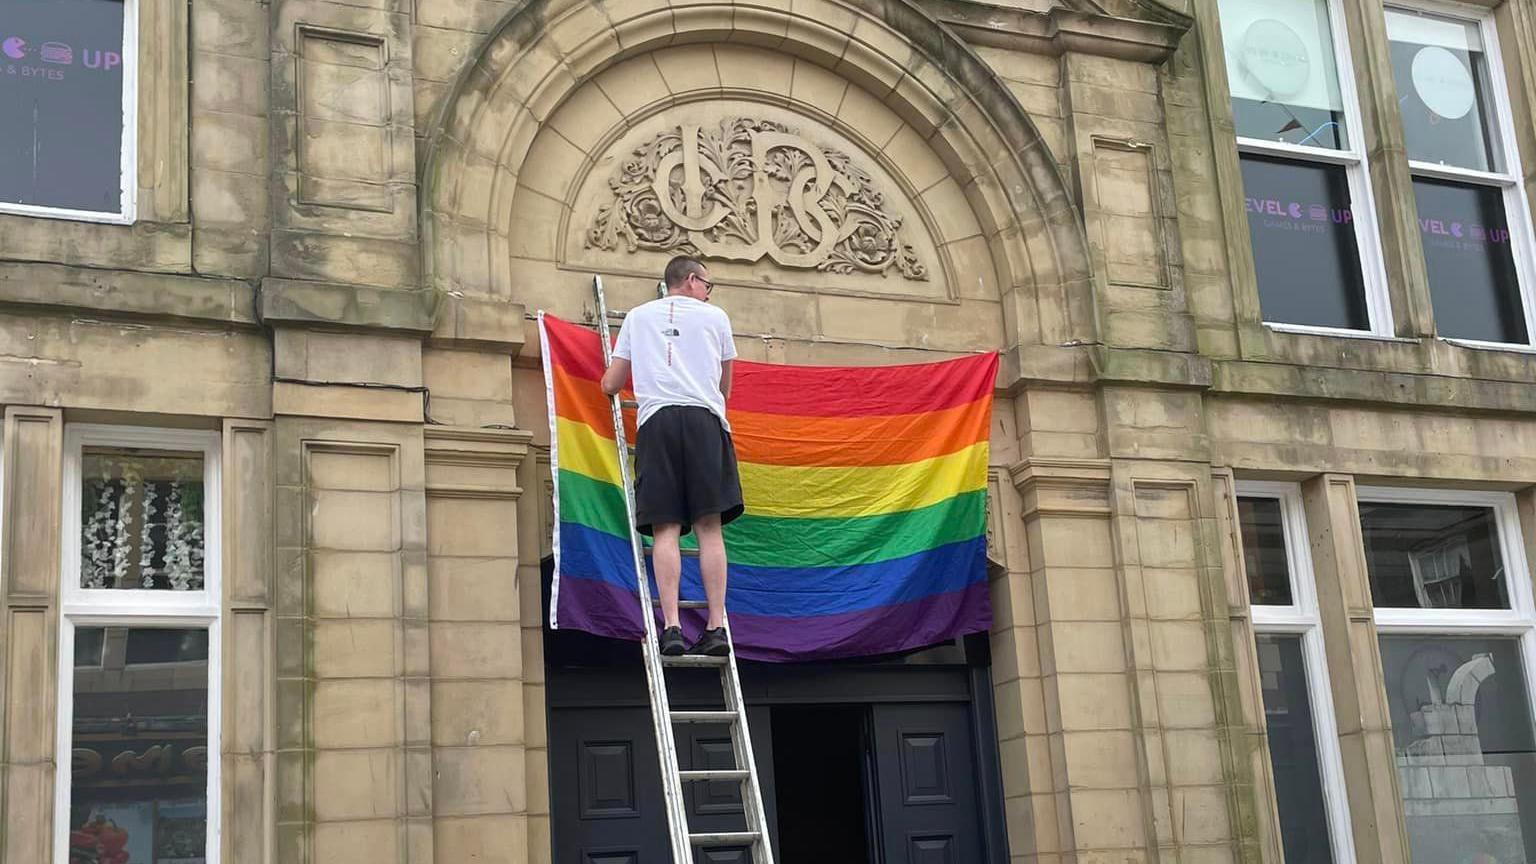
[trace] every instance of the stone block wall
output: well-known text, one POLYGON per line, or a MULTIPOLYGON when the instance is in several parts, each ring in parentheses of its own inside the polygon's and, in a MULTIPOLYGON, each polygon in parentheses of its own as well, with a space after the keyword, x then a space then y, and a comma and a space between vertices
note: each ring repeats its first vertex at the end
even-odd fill
MULTIPOLYGON (((590 275, 602 273, 615 307, 647 300, 670 253, 704 249, 744 358, 815 365, 912 362, 1001 350, 992 446, 992 676, 1010 854, 1014 862, 1281 861, 1249 606, 1232 524, 1235 481, 1278 477, 1302 481, 1357 859, 1407 861, 1403 804, 1430 769, 1394 756, 1353 492, 1359 480, 1522 489, 1536 482, 1533 357, 1435 341, 1411 230, 1389 236, 1399 339, 1369 341, 1268 331, 1259 316, 1212 0, 1084 3, 833 0, 531 0, 139 0, 139 218, 126 227, 0 214, 0 696, 0 863, 49 860, 59 754, 54 703, 57 675, 63 429, 80 421, 220 430, 223 491, 222 861, 547 862, 552 846, 538 559, 549 552, 548 429, 534 313, 591 321, 590 275), (858 200, 868 220, 796 228, 784 186, 743 184, 734 217, 780 212, 773 238, 664 231, 667 206, 731 163, 768 175, 774 148, 858 200)), ((1412 209, 1407 175, 1379 168, 1386 221, 1412 209)), ((1530 12, 1510 2, 1497 13, 1523 69, 1530 12)), ((1381 39, 1370 2, 1345 0, 1352 35, 1381 39)), ((1486 771, 1487 801, 1507 801, 1486 771)), ((1402 146, 1389 128, 1375 149, 1402 146)))

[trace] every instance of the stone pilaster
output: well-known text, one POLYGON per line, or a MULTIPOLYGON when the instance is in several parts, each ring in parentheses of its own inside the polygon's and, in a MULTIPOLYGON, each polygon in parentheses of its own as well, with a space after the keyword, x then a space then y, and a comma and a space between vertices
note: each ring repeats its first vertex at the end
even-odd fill
POLYGON ((276 642, 276 733, 277 859, 284 862, 393 862, 427 864, 433 860, 433 771, 431 745, 425 485, 421 426, 278 416, 275 427, 277 591, 276 642))
POLYGON ((63 416, 58 409, 14 407, 5 410, 3 448, 3 559, 0 563, 0 613, 0 697, 0 826, 0 863, 27 864, 52 860, 55 777, 58 765, 55 753, 59 570, 61 535, 63 416))
POLYGON ((1382 677, 1382 666, 1352 475, 1322 474, 1303 483, 1302 489, 1336 721, 1340 740, 1356 857, 1363 864, 1409 861, 1409 848, 1402 810, 1388 704, 1382 677))
MULTIPOLYGON (((437 861, 524 864, 530 843, 530 797, 536 784, 541 793, 547 785, 543 749, 530 752, 525 713, 529 708, 543 715, 542 699, 530 700, 525 688, 524 594, 533 594, 534 624, 538 623, 538 580, 520 580, 520 515, 525 485, 520 479, 531 435, 515 431, 433 426, 426 433, 429 629, 431 647, 431 717, 434 845, 437 861)), ((542 651, 535 661, 542 667, 542 651)))

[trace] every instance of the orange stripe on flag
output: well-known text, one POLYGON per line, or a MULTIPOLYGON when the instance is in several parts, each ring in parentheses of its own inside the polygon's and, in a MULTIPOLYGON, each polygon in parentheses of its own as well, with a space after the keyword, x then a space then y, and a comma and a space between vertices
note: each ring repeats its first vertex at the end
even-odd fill
POLYGON ((990 417, 990 399, 983 398, 971 403, 925 413, 853 417, 811 417, 740 411, 729 412, 737 454, 741 462, 790 466, 873 466, 906 464, 945 455, 987 440, 990 417))
MULTIPOLYGON (((988 439, 990 398, 984 398, 963 405, 924 413, 857 417, 803 416, 734 411, 729 413, 738 459, 743 463, 790 466, 834 466, 851 467, 907 464, 952 453, 988 439)), ((559 417, 586 425, 604 438, 613 439, 608 403, 598 384, 556 366, 551 372, 559 417)), ((627 439, 634 441, 634 410, 625 410, 627 439)))
MULTIPOLYGON (((613 440, 612 421, 608 399, 596 382, 569 373, 558 365, 551 369, 557 415, 563 418, 585 424, 604 437, 613 440)), ((632 409, 624 409, 627 440, 634 442, 636 412, 632 409)), ((633 394, 626 391, 622 394, 624 399, 633 399, 633 394)))

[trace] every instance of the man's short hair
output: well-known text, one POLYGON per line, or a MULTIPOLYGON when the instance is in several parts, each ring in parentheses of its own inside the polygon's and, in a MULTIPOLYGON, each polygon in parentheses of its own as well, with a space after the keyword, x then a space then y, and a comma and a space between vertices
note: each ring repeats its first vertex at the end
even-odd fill
POLYGON ((691 274, 703 275, 705 266, 697 259, 689 256, 680 255, 673 258, 668 263, 664 271, 664 281, 669 290, 679 287, 691 274))

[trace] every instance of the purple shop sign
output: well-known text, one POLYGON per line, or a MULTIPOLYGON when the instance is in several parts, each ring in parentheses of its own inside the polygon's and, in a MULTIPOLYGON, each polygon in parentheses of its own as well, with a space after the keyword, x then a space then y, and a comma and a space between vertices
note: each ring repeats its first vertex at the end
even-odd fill
MULTIPOLYGON (((75 49, 67 43, 52 41, 36 45, 27 39, 16 35, 0 36, 0 54, 11 60, 24 60, 33 55, 39 56, 42 62, 54 65, 75 65, 75 49)), ((79 53, 81 64, 85 68, 110 72, 121 67, 123 61, 120 51, 99 49, 81 49, 79 53)))
POLYGON ((114 68, 121 65, 121 56, 118 52, 86 49, 82 52, 82 63, 86 68, 110 71, 114 68))
POLYGON ((1308 219, 1321 222, 1331 221, 1336 224, 1350 224, 1354 220, 1351 208, 1329 208, 1323 205, 1283 201, 1279 199, 1245 197, 1246 212, 1297 220, 1308 219))
POLYGON ((1509 242, 1510 237, 1509 228, 1486 227, 1476 224, 1468 224, 1454 220, 1448 221, 1440 219, 1422 217, 1418 219, 1422 234, 1450 237, 1458 239, 1469 237, 1474 240, 1497 244, 1509 242))
POLYGON ((47 42, 41 46, 41 58, 43 62, 60 65, 69 65, 73 63, 73 49, 69 45, 58 42, 47 42))

